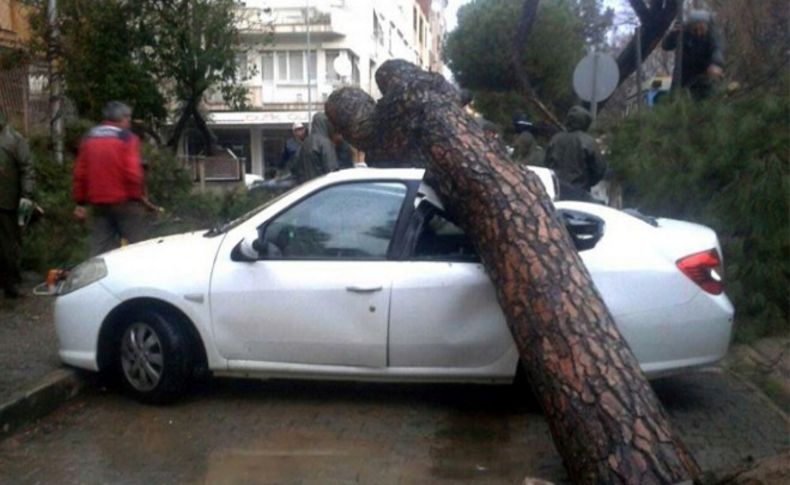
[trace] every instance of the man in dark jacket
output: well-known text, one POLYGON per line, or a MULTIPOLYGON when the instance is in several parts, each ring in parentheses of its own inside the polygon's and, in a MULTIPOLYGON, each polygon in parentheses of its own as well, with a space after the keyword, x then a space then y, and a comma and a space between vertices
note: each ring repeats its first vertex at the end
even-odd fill
POLYGON ((107 104, 103 113, 105 121, 90 130, 81 143, 74 170, 73 197, 78 206, 73 213, 78 220, 85 220, 87 216, 86 204, 92 207, 90 223, 90 235, 91 254, 96 255, 118 247, 121 238, 132 244, 145 238, 144 214, 145 209, 141 201, 143 196, 143 171, 138 137, 129 130, 131 123, 131 109, 123 103, 113 101, 107 104))
POLYGON ((32 193, 34 189, 34 173, 29 148, 24 138, 9 126, 4 113, 0 112, 0 285, 6 298, 15 298, 20 296, 16 286, 21 280, 20 260, 21 256, 21 228, 18 221, 20 212, 33 210, 32 193))
POLYGON ((542 166, 544 163, 544 151, 537 143, 532 133, 534 126, 528 119, 524 113, 517 113, 513 119, 514 128, 516 133, 516 137, 513 142, 513 150, 512 159, 517 163, 523 165, 542 166))
POLYGON ((592 122, 592 118, 589 112, 579 105, 570 109, 566 118, 565 123, 568 131, 556 134, 551 140, 547 149, 546 158, 546 166, 554 170, 560 181, 574 188, 587 192, 603 178, 606 170, 606 165, 601 156, 597 143, 593 137, 586 132, 592 122))
MULTIPOLYGON (((715 82, 723 76, 724 57, 721 39, 714 25, 711 13, 704 10, 692 10, 683 26, 683 42, 681 76, 681 86, 688 89, 695 99, 704 99, 712 95, 715 82)), ((664 39, 662 48, 667 51, 676 50, 681 30, 676 27, 664 39)))
POLYGON ((307 135, 305 126, 301 123, 294 123, 292 130, 292 137, 287 140, 284 146, 282 157, 280 163, 276 168, 280 170, 286 169, 293 158, 297 156, 299 150, 307 135))
POLYGON ((290 168, 291 173, 295 176, 298 183, 302 183, 327 173, 338 170, 338 162, 335 142, 333 142, 334 129, 326 116, 322 111, 314 115, 309 134, 305 140, 297 156, 293 158, 290 168))

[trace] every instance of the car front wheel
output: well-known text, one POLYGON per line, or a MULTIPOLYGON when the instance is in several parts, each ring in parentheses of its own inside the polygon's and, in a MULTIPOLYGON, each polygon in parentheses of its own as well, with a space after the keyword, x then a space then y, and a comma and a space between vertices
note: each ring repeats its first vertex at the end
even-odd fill
POLYGON ((156 312, 144 312, 131 316, 122 333, 118 353, 120 374, 126 389, 141 401, 161 404, 170 402, 182 395, 188 386, 191 369, 191 362, 189 340, 173 321, 156 312))

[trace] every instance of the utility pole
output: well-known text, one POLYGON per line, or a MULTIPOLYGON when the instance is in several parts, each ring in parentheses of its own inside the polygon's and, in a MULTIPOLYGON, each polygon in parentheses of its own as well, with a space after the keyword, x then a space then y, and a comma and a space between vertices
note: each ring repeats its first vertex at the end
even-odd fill
POLYGON ((50 36, 48 49, 50 96, 50 127, 52 143, 56 162, 61 165, 64 163, 63 118, 62 115, 62 86, 60 73, 57 64, 58 55, 60 51, 60 47, 59 28, 57 20, 57 0, 48 0, 48 21, 50 29, 50 36))
POLYGON ((637 111, 640 111, 643 103, 643 69, 642 65, 643 61, 642 46, 642 27, 640 25, 636 27, 635 36, 636 47, 637 63, 636 79, 637 81, 637 111))
POLYGON ((312 120, 312 81, 310 72, 311 62, 311 31, 310 8, 310 0, 306 0, 306 8, 305 13, 307 44, 307 89, 308 111, 308 128, 311 124, 312 120))
POLYGON ((684 52, 684 25, 685 21, 684 8, 685 0, 679 0, 678 5, 677 19, 676 21, 680 27, 677 35, 677 42, 675 52, 675 63, 672 82, 672 92, 681 89, 683 80, 682 77, 682 68, 684 52))

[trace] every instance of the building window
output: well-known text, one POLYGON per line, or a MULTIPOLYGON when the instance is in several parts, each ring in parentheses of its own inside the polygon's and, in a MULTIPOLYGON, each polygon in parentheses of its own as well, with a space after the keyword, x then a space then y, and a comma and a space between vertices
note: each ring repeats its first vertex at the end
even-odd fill
POLYGON ((340 51, 336 50, 327 50, 325 54, 326 66, 326 74, 325 81, 330 84, 335 83, 340 81, 340 77, 335 71, 334 66, 334 62, 338 57, 340 51))
POLYGON ((353 54, 349 53, 350 58, 352 67, 352 81, 355 86, 359 86, 360 84, 359 58, 353 54))
POLYGON ((420 17, 419 20, 419 43, 422 44, 424 43, 424 25, 422 17, 420 17))
POLYGON ((270 52, 267 52, 262 54, 262 77, 265 82, 274 82, 274 54, 270 52))
POLYGON ((288 67, 289 71, 288 76, 288 81, 300 81, 305 79, 304 72, 304 52, 300 52, 292 51, 288 53, 288 67))
POLYGON ((373 26, 374 38, 379 45, 384 45, 384 34, 383 29, 379 21, 377 13, 373 10, 373 26))
POLYGON ((317 55, 316 51, 312 50, 311 49, 309 57, 308 69, 309 79, 312 84, 316 83, 317 77, 317 55))
POLYGON ((276 78, 279 83, 284 84, 293 83, 302 84, 307 83, 308 78, 307 73, 309 72, 310 78, 314 84, 317 73, 317 58, 315 50, 310 52, 309 61, 306 51, 277 51, 264 53, 262 62, 264 81, 271 81, 276 78))
POLYGON ((279 52, 274 54, 277 59, 278 73, 277 77, 278 81, 288 81, 288 64, 287 53, 279 52))
MULTIPOLYGON (((336 84, 349 81, 348 79, 344 79, 334 70, 334 62, 339 56, 342 51, 338 50, 327 50, 325 54, 326 64, 326 82, 329 84, 336 84)), ((349 58, 351 65, 351 77, 350 81, 356 86, 360 86, 360 81, 359 58, 349 51, 345 51, 349 58)))
POLYGON ((246 53, 237 53, 235 61, 236 61, 236 76, 237 80, 246 80, 248 77, 248 61, 246 53))

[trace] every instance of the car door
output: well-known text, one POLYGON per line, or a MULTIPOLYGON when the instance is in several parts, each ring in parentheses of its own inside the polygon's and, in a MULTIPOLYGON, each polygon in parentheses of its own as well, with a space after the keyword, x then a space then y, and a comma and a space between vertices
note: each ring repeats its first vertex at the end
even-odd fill
POLYGON ((211 309, 217 347, 221 354, 230 360, 321 365, 384 367, 387 363, 387 338, 392 272, 397 263, 388 259, 391 242, 407 191, 406 185, 399 182, 376 182, 364 181, 337 184, 313 193, 275 216, 259 228, 258 247, 265 248, 262 258, 256 262, 217 261, 212 277, 211 309))
POLYGON ((402 368, 485 369, 498 373, 511 373, 516 369, 513 342, 496 298, 494 288, 469 239, 448 217, 443 211, 425 200, 418 206, 409 229, 413 232, 412 248, 393 280, 390 326, 390 366, 402 368))

